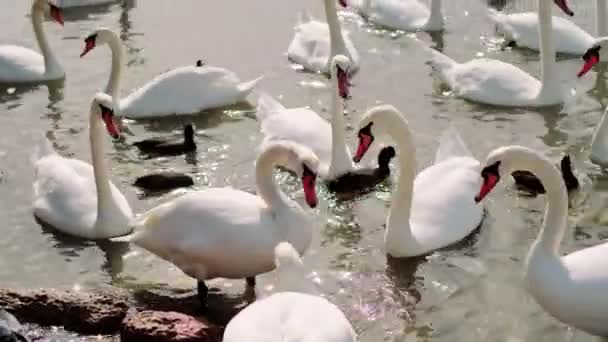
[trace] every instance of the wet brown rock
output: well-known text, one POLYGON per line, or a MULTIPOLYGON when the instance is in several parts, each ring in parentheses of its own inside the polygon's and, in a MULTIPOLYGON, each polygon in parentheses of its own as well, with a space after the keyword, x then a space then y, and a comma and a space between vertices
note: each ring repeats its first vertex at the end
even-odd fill
POLYGON ((126 297, 119 293, 110 292, 106 293, 85 293, 70 291, 0 289, 0 306, 16 315, 21 322, 35 323, 42 326, 62 326, 69 330, 84 334, 111 334, 117 332, 123 319, 126 315, 128 307, 126 297))
POLYGON ((145 310, 147 311, 136 311, 129 314, 124 320, 121 329, 121 340, 128 342, 154 342, 169 341, 190 342, 221 341, 222 329, 210 323, 202 318, 197 318, 181 313, 172 311, 166 312, 145 310))

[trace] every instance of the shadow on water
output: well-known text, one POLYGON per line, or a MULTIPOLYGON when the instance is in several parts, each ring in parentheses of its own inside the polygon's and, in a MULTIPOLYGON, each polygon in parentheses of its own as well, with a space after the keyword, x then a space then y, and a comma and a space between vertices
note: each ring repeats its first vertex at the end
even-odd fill
POLYGON ((72 236, 61 232, 54 227, 34 216, 35 221, 40 225, 44 234, 51 235, 54 243, 53 247, 58 249, 59 253, 69 258, 78 257, 80 252, 90 247, 96 246, 105 254, 105 260, 101 267, 113 280, 117 275, 121 273, 124 267, 123 261, 123 257, 130 249, 129 243, 121 242, 115 242, 108 240, 88 240, 72 236))

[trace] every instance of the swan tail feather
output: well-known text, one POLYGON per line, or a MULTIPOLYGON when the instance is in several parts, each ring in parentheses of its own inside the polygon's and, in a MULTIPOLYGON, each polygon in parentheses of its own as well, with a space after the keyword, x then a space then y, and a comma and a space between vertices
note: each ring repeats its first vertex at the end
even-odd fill
POLYGON ((434 163, 438 163, 451 157, 472 157, 473 155, 467 147, 458 131, 454 126, 450 126, 445 130, 440 138, 440 144, 435 156, 435 160, 434 163))
POLYGON ((252 80, 245 82, 240 83, 237 87, 239 91, 240 92, 245 96, 249 95, 253 90, 258 83, 263 79, 263 75, 252 80))
POLYGON ((280 103, 271 96, 265 93, 261 93, 259 97, 257 102, 256 115, 258 120, 262 121, 269 116, 276 113, 286 110, 286 108, 280 103))

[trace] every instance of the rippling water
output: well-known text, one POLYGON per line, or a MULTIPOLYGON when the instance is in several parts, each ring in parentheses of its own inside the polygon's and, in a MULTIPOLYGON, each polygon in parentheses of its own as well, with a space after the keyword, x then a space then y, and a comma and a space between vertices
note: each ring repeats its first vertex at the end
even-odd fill
MULTIPOLYGON (((263 88, 290 106, 308 105, 326 114, 329 100, 324 78, 294 71, 284 57, 298 12, 308 7, 318 17, 323 17, 321 0, 212 1, 126 1, 67 12, 65 28, 48 21, 45 26, 51 45, 67 73, 66 81, 33 88, 0 87, 0 223, 0 281, 3 286, 82 288, 109 287, 117 270, 124 270, 113 283, 158 284, 191 288, 195 283, 169 264, 137 248, 121 264, 117 248, 65 239, 42 228, 34 220, 31 210, 33 170, 30 163, 35 141, 44 133, 62 154, 89 161, 87 112, 92 95, 106 84, 111 54, 104 46, 80 60, 84 36, 103 25, 119 32, 126 45, 128 58, 123 95, 167 69, 199 60, 232 69, 245 80, 264 74, 263 88)), ((320 289, 346 312, 364 341, 593 341, 589 335, 567 328, 546 314, 521 287, 522 261, 541 224, 544 198, 523 198, 510 186, 499 188, 488 202, 488 216, 478 235, 453 249, 438 252, 423 260, 387 260, 383 246, 383 225, 390 198, 390 184, 381 191, 354 202, 338 202, 321 190, 324 200, 317 211, 318 228, 305 261, 319 282, 320 289)), ((419 169, 430 164, 442 130, 454 124, 474 154, 482 160, 493 147, 515 143, 533 147, 558 160, 563 152, 572 153, 576 168, 589 176, 571 214, 572 221, 596 203, 608 185, 600 169, 588 161, 588 148, 593 128, 599 122, 602 104, 608 100, 604 76, 594 73, 578 84, 574 79, 580 60, 560 58, 559 71, 564 82, 572 82, 579 89, 594 88, 586 94, 583 90, 562 110, 495 109, 463 102, 440 90, 429 76, 428 57, 406 34, 385 32, 365 24, 352 14, 343 13, 342 18, 362 56, 362 68, 356 78, 347 116, 350 132, 358 116, 367 108, 378 103, 392 103, 404 112, 413 128, 419 169)), ((253 154, 261 138, 252 107, 240 107, 188 117, 130 123, 137 137, 179 135, 184 122, 195 122, 199 147, 196 157, 142 160, 135 151, 124 146, 107 144, 113 179, 127 197, 137 213, 182 193, 146 198, 130 186, 135 177, 153 170, 170 169, 194 174, 197 188, 229 185, 253 191, 253 154)), ((432 43, 459 62, 478 56, 489 56, 513 63, 538 76, 540 69, 538 54, 527 51, 499 49, 500 40, 485 14, 487 3, 481 0, 444 1, 448 29, 439 35, 417 34, 418 39, 432 43)), ((27 13, 30 2, 12 0, 0 13, 0 41, 36 46, 27 13)), ((562 247, 565 252, 595 244, 607 236, 603 227, 588 225, 569 231, 562 247)), ((576 23, 594 33, 593 0, 572 1, 576 23)), ((534 10, 536 1, 528 0, 506 2, 506 11, 534 10)), ((286 191, 301 199, 301 192, 291 177, 279 175, 286 191)), ((214 283, 229 292, 241 292, 244 282, 219 280, 214 283)), ((272 275, 261 276, 260 289, 272 283, 272 275)))

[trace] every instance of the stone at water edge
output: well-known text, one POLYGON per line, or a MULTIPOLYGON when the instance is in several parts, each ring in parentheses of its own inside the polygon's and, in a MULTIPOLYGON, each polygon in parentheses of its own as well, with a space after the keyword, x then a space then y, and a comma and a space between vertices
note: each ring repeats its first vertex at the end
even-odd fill
POLYGON ((171 311, 154 311, 146 310, 129 313, 122 323, 120 334, 122 341, 133 342, 156 342, 167 341, 190 342, 216 342, 221 341, 222 329, 210 323, 203 319, 199 319, 185 314, 171 311))

